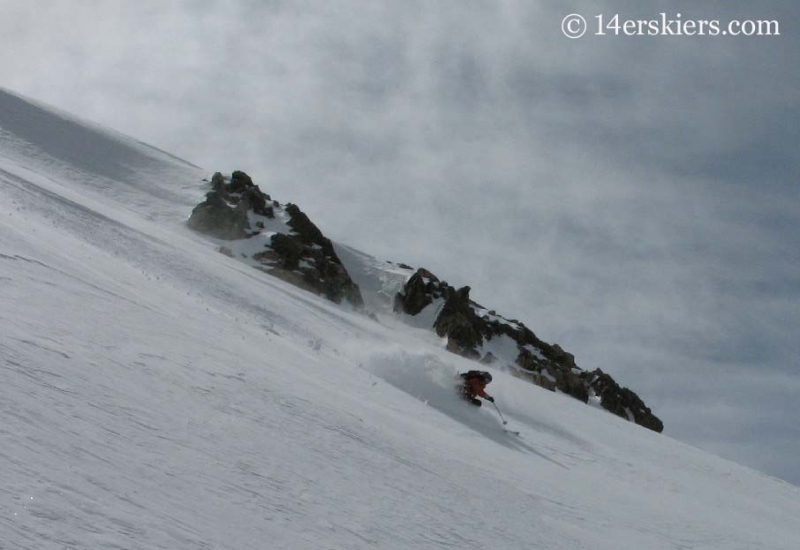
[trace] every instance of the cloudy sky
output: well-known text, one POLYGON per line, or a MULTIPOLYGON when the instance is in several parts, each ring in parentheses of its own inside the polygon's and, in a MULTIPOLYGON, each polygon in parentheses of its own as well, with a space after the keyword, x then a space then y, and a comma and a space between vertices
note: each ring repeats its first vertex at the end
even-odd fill
POLYGON ((379 257, 427 267, 453 284, 470 284, 477 302, 525 322, 544 340, 561 344, 586 369, 602 368, 639 393, 665 424, 669 435, 800 485, 800 461, 800 173, 800 4, 788 1, 643 2, 638 1, 538 2, 533 0, 351 1, 208 0, 160 2, 3 0, 0 4, 0 85, 149 142, 212 171, 244 170, 278 200, 297 202, 328 235, 379 257), (749 20, 778 20, 781 36, 612 36, 596 36, 597 18, 658 19, 663 10, 668 19, 749 20), (581 13, 591 26, 581 39, 571 40, 562 35, 561 20, 570 13, 581 13))

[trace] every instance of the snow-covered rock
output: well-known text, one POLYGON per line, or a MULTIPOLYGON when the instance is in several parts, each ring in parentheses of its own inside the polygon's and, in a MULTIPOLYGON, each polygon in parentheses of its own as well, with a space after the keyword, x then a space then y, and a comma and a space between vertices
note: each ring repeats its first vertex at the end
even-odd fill
POLYGON ((294 204, 281 205, 262 192, 247 174, 241 171, 234 171, 229 179, 217 171, 211 179, 212 190, 206 194, 206 200, 193 209, 187 225, 194 230, 228 242, 220 247, 220 252, 250 264, 268 273, 303 289, 323 296, 336 303, 347 302, 360 311, 363 307, 363 300, 359 288, 353 281, 336 253, 330 240, 325 237, 315 224, 294 204))

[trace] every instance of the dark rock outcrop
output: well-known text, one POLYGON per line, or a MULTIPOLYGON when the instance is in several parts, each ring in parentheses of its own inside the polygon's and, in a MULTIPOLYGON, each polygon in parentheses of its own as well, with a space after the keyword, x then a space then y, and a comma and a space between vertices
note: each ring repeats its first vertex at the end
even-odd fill
POLYGON ((657 432, 663 432, 663 422, 653 414, 636 393, 629 389, 618 385, 611 376, 599 369, 584 374, 584 379, 588 380, 588 385, 601 400, 602 406, 611 412, 657 432))
POLYGON ((512 369, 515 374, 547 389, 561 391, 587 404, 591 391, 600 398, 601 405, 611 412, 658 432, 663 431, 663 425, 632 390, 619 387, 609 375, 598 370, 588 374, 577 366, 574 355, 565 351, 557 344, 549 344, 541 340, 520 321, 504 319, 494 311, 489 311, 469 299, 470 288, 466 287, 456 290, 425 269, 419 269, 408 280, 403 290, 395 296, 395 311, 415 316, 438 301, 441 308, 432 327, 440 337, 447 337, 447 349, 457 354, 489 364, 500 363, 512 369), (516 357, 499 357, 485 348, 492 348, 495 339, 502 340, 509 337, 516 349, 516 357))
POLYGON ((258 236, 270 225, 272 234, 256 252, 251 251, 253 245, 237 247, 235 242, 221 249, 227 255, 245 260, 262 270, 306 290, 322 295, 337 303, 346 300, 357 309, 363 309, 363 300, 359 288, 352 280, 335 251, 331 242, 297 205, 289 204, 283 207, 260 189, 245 172, 235 171, 228 180, 219 172, 214 174, 211 181, 212 190, 206 195, 206 201, 195 207, 188 223, 191 228, 214 237, 231 241, 240 241, 258 236), (281 213, 281 221, 276 220, 276 211, 281 213))
POLYGON ((295 204, 287 204, 284 210, 290 217, 287 225, 293 229, 293 234, 277 234, 272 237, 272 248, 280 257, 278 269, 297 274, 302 274, 302 287, 311 289, 326 296, 329 300, 339 303, 346 299, 358 309, 363 308, 363 300, 359 288, 352 280, 335 251, 332 242, 324 236, 317 226, 295 204))
POLYGON ((226 200, 223 192, 213 190, 206 195, 206 200, 194 208, 188 222, 189 227, 199 232, 224 240, 233 240, 246 238, 250 228, 246 210, 237 208, 231 208, 226 200))
POLYGON ((403 293, 399 293, 395 296, 394 311, 406 313, 410 315, 417 315, 435 299, 443 296, 447 289, 446 282, 443 286, 438 278, 426 269, 422 268, 415 272, 407 282, 403 293))
POLYGON ((483 343, 483 336, 481 332, 481 322, 471 305, 469 297, 470 287, 466 287, 456 290, 452 287, 448 287, 445 294, 445 302, 433 325, 438 336, 448 338, 448 350, 473 359, 480 359, 481 355, 478 350, 483 343))

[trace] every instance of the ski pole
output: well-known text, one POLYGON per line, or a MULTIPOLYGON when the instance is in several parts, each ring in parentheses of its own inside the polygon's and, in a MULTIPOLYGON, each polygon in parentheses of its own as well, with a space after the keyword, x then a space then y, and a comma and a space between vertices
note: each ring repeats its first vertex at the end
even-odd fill
POLYGON ((502 420, 503 425, 506 425, 507 423, 507 422, 500 411, 496 404, 492 401, 492 403, 497 411, 502 420))

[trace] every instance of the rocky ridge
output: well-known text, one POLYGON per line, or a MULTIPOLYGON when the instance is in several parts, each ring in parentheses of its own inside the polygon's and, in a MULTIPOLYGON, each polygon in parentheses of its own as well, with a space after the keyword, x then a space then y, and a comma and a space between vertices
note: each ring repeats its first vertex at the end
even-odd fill
POLYGON ((447 350, 486 364, 494 364, 547 389, 560 391, 586 403, 598 404, 610 412, 657 432, 663 431, 663 424, 633 391, 619 386, 610 375, 600 370, 585 371, 576 365, 575 357, 556 344, 549 344, 541 340, 520 321, 506 319, 469 299, 470 287, 454 288, 427 270, 421 267, 410 277, 402 290, 395 296, 394 311, 416 316, 428 308, 434 308, 435 320, 432 327, 440 337, 447 337, 447 350))
POLYGON ((227 242, 219 251, 306 290, 322 295, 336 303, 348 302, 357 310, 363 309, 363 299, 359 288, 353 281, 337 255, 331 242, 297 205, 291 204, 282 205, 260 190, 246 173, 235 170, 228 179, 218 172, 211 179, 211 190, 204 201, 194 208, 188 222, 189 227, 199 232, 227 242))
MULTIPOLYGON (((469 286, 456 289, 422 267, 413 273, 394 297, 393 311, 420 318, 424 326, 433 318, 431 327, 441 338, 447 338, 447 350, 485 364, 491 364, 552 391, 560 391, 586 403, 597 405, 621 417, 658 432, 663 431, 663 424, 632 390, 619 386, 610 375, 601 370, 585 371, 577 366, 574 356, 557 345, 542 341, 520 321, 507 319, 471 300, 469 286)), ((218 251, 337 303, 347 302, 358 310, 364 310, 364 301, 359 287, 353 280, 337 254, 332 243, 295 204, 282 205, 260 190, 245 172, 234 171, 228 179, 217 171, 211 179, 211 190, 204 201, 194 208, 187 223, 192 229, 225 242, 218 251)), ((410 266, 399 264, 405 270, 413 271, 410 266)))

